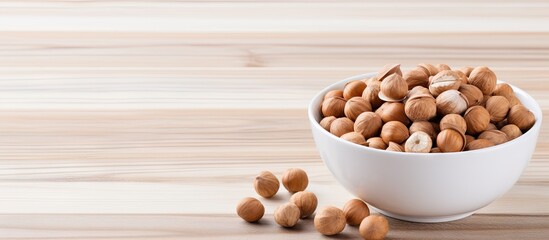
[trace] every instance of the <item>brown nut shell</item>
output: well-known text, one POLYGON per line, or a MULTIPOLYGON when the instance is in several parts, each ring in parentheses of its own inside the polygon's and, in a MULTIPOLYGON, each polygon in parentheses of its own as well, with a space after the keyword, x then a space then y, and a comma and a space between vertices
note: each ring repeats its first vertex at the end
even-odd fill
POLYGON ((453 70, 454 73, 458 76, 458 80, 459 80, 461 84, 459 85, 464 84, 468 84, 468 79, 467 75, 466 75, 462 72, 458 70, 453 70))
POLYGON ((319 125, 320 124, 325 130, 330 131, 330 126, 335 119, 337 119, 336 117, 332 116, 327 116, 329 117, 325 117, 320 121, 319 125))
POLYGON ((455 114, 448 114, 443 117, 440 121, 440 129, 443 130, 448 129, 452 129, 457 130, 462 133, 465 134, 465 133, 467 129, 467 125, 465 120, 461 115, 455 114))
POLYGON ((431 64, 425 63, 420 63, 422 64, 418 64, 418 66, 424 68, 428 73, 429 71, 429 75, 432 76, 436 75, 439 71, 438 68, 431 64))
POLYGON ((384 240, 389 230, 389 224, 385 217, 375 214, 377 215, 371 215, 365 218, 361 223, 359 228, 359 232, 362 238, 370 240, 384 240))
POLYGON ((338 118, 334 120, 330 126, 330 132, 335 135, 335 136, 340 137, 344 134, 350 132, 352 132, 354 128, 354 124, 353 121, 345 117, 341 117, 343 118, 338 118))
POLYGON ((467 98, 468 102, 468 107, 479 105, 483 102, 484 95, 480 89, 473 85, 467 84, 461 84, 459 89, 457 90, 460 92, 467 98))
POLYGON ((337 234, 343 231, 346 224, 346 220, 344 212, 338 208, 332 206, 328 206, 318 211, 314 218, 314 226, 321 234, 329 236, 337 234))
POLYGON ((437 113, 437 108, 435 99, 432 97, 413 97, 407 101, 406 100, 405 107, 405 113, 408 118, 413 121, 426 121, 435 117, 437 113))
POLYGON ((430 80, 429 89, 429 90, 434 97, 436 97, 442 93, 448 90, 455 90, 459 89, 461 83, 458 75, 454 72, 450 70, 444 70, 433 76, 434 77, 430 80))
POLYGON ((343 212, 344 212, 347 224, 348 224, 352 226, 359 226, 363 219, 369 216, 370 212, 369 208, 367 204, 361 200, 357 199, 353 199, 351 200, 350 200, 345 204, 343 208, 343 212))
POLYGON ((362 95, 362 97, 368 101, 371 105, 372 109, 376 109, 383 104, 383 99, 382 101, 379 97, 380 87, 381 83, 376 81, 369 84, 367 86, 362 95))
POLYGON ((506 134, 509 140, 512 140, 522 135, 522 131, 515 125, 513 124, 509 124, 504 126, 499 130, 506 134))
POLYGON ((526 132, 527 131, 535 124, 536 120, 534 114, 525 107, 522 105, 514 105, 510 110, 508 114, 508 123, 516 125, 522 132, 526 132))
POLYGON ((239 202, 236 208, 236 209, 238 216, 248 222, 257 222, 263 217, 265 209, 262 203, 258 200, 254 198, 250 197, 246 197, 239 202))
POLYGON ((467 124, 467 134, 474 135, 475 135, 482 132, 487 129, 487 128, 490 123, 490 115, 489 113, 484 107, 480 106, 473 106, 466 111, 464 115, 464 118, 467 124))
POLYGON ((350 132, 342 135, 340 138, 360 145, 366 146, 367 144, 365 139, 363 135, 359 133, 355 132, 350 132))
POLYGON ((465 66, 467 67, 463 67, 458 70, 462 72, 468 77, 470 76, 470 74, 474 68, 473 67, 465 66))
POLYGON ((336 97, 343 98, 343 90, 335 89, 337 90, 332 90, 325 94, 324 99, 325 100, 332 97, 336 97))
POLYGON ((444 116, 445 115, 454 113, 455 114, 462 114, 468 107, 468 101, 466 97, 457 90, 447 90, 439 95, 436 99, 436 103, 437 111, 440 115, 444 116))
POLYGON ((337 97, 334 97, 326 99, 322 102, 321 110, 324 117, 333 116, 337 117, 341 117, 344 116, 344 110, 346 102, 346 100, 342 98, 337 97))
POLYGON ((387 77, 393 74, 396 74, 402 76, 402 72, 400 68, 400 64, 387 64, 379 71, 377 76, 375 77, 378 81, 382 81, 387 77))
POLYGON ((465 149, 467 151, 480 149, 490 147, 495 145, 490 141, 486 139, 477 139, 473 141, 469 143, 468 143, 465 149))
POLYGON ((427 121, 415 121, 417 122, 413 122, 409 128, 409 130, 410 134, 414 134, 416 132, 420 131, 428 134, 433 142, 434 141, 436 140, 437 133, 438 134, 434 127, 432 123, 427 121))
POLYGON ((380 87, 380 91, 378 95, 380 99, 386 101, 391 102, 395 102, 402 101, 406 96, 408 92, 408 87, 406 82, 401 75, 393 74, 386 77, 381 83, 380 87))
POLYGON ((497 96, 502 96, 506 97, 509 96, 513 96, 515 95, 514 91, 510 85, 506 83, 501 83, 497 84, 493 92, 492 91, 492 95, 497 96))
POLYGON ((343 91, 343 98, 346 100, 348 100, 354 97, 361 96, 366 87, 366 84, 363 82, 359 80, 354 80, 356 81, 352 81, 346 84, 343 91))
POLYGON ((368 101, 361 97, 353 97, 347 101, 345 106, 344 109, 344 113, 346 117, 354 121, 361 113, 369 111, 372 111, 372 107, 368 101))
POLYGON ((300 218, 307 218, 307 217, 312 215, 316 209, 318 204, 318 200, 315 194, 311 192, 306 191, 302 191, 296 193, 291 196, 290 201, 291 202, 293 203, 299 208, 300 212, 300 218))
POLYGON ((403 77, 407 84, 409 89, 411 89, 417 86, 428 87, 429 83, 429 72, 424 68, 419 66, 415 68, 406 73, 403 77))
POLYGON ((487 130, 478 135, 480 136, 476 139, 484 139, 488 140, 494 144, 495 145, 501 144, 506 142, 509 141, 509 140, 506 134, 503 132, 499 130, 487 130))
POLYGON ((469 84, 471 84, 477 87, 482 91, 484 95, 491 95, 492 93, 495 89, 497 81, 497 78, 494 72, 487 67, 485 66, 481 66, 473 69, 469 76, 469 84))
POLYGON ((269 198, 273 196, 278 192, 280 185, 279 181, 278 180, 274 174, 268 171, 263 171, 255 177, 254 182, 254 188, 256 192, 257 193, 261 196, 265 198, 269 198))
POLYGON ((293 203, 292 202, 288 202, 276 208, 274 212, 274 219, 277 224, 283 227, 291 227, 295 226, 300 218, 300 211, 298 207, 293 203))
POLYGON ((299 192, 300 191, 304 191, 308 185, 309 181, 308 182, 308 177, 305 171, 301 169, 297 168, 291 168, 287 170, 286 170, 283 175, 281 181, 282 179, 283 186, 291 193, 299 192))
POLYGON ((368 148, 369 147, 370 147, 378 149, 384 150, 387 148, 387 144, 383 141, 381 137, 373 137, 366 140, 368 148))
POLYGON ((398 121, 390 121, 383 125, 381 132, 381 137, 385 143, 394 142, 398 144, 400 144, 404 142, 409 136, 409 132, 407 126, 402 123, 398 121))
POLYGON ((463 150, 465 146, 465 135, 456 130, 452 129, 445 129, 440 132, 437 136, 437 146, 440 150, 442 152, 458 152, 463 150))
POLYGON ((510 104, 506 97, 500 96, 491 96, 486 102, 486 109, 490 114, 490 121, 493 122, 498 122, 503 120, 506 118, 510 108, 510 104))
POLYGON ((406 151, 405 150, 403 146, 397 143, 393 142, 389 142, 388 145, 389 146, 385 149, 388 151, 402 152, 406 151))
POLYGON ((371 112, 364 112, 358 116, 353 126, 354 131, 359 133, 361 134, 366 138, 370 138, 376 136, 378 136, 380 132, 383 125, 382 119, 381 118, 377 113, 371 112))
POLYGON ((403 103, 399 102, 387 102, 383 104, 375 111, 379 116, 380 116, 383 122, 397 121, 401 122, 406 125, 407 125, 411 122, 410 121, 406 115, 405 110, 405 106, 403 103))

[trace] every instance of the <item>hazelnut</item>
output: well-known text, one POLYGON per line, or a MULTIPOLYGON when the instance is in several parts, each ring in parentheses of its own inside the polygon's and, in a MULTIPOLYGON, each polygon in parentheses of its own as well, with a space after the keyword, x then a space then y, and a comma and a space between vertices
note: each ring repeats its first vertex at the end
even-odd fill
POLYGON ((465 150, 469 151, 472 150, 480 149, 490 147, 495 145, 490 141, 486 139, 476 139, 467 144, 465 150))
POLYGON ((466 97, 457 90, 447 90, 439 95, 436 99, 437 112, 441 115, 445 115, 453 113, 458 114, 462 114, 467 108, 469 104, 466 97))
POLYGON ((277 224, 283 227, 292 227, 296 225, 300 217, 300 210, 294 203, 290 202, 288 202, 276 208, 274 214, 274 219, 277 224))
POLYGON ((423 63, 419 64, 418 65, 418 66, 424 68, 428 73, 429 71, 429 75, 432 76, 436 75, 439 71, 438 68, 437 68, 431 64, 423 63))
POLYGON ((362 95, 362 97, 368 101, 371 105, 373 110, 377 108, 383 104, 383 101, 379 98, 380 86, 381 83, 376 81, 369 84, 367 86, 362 95))
POLYGON ((467 131, 466 131, 468 134, 475 135, 485 130, 488 126, 490 122, 490 115, 489 113, 484 107, 480 106, 473 106, 466 111, 464 115, 464 118, 467 124, 467 131))
POLYGON ((491 96, 486 102, 486 109, 489 113, 491 122, 497 122, 501 121, 507 117, 507 114, 510 108, 510 104, 509 102, 505 97, 501 96, 491 96))
POLYGON ((483 95, 483 98, 480 104, 478 104, 484 107, 486 107, 486 104, 487 100, 492 96, 490 95, 483 95))
POLYGON ((467 144, 475 140, 475 137, 474 137, 470 135, 465 135, 465 144, 467 147, 467 144))
POLYGON ((447 70, 451 70, 451 69, 448 65, 440 63, 435 66, 439 71, 439 72, 447 70))
POLYGON ((331 98, 325 99, 322 103, 321 109, 324 117, 331 116, 340 117, 344 116, 344 110, 346 102, 346 100, 342 98, 337 97, 333 97, 331 98))
POLYGON ((385 143, 394 142, 398 144, 399 144, 405 141, 409 136, 409 132, 407 127, 402 123, 398 121, 390 121, 383 125, 381 132, 381 137, 385 143))
POLYGON ((248 222, 254 222, 258 221, 263 217, 265 209, 264 208, 263 204, 258 200, 254 198, 250 197, 246 197, 239 202, 236 209, 238 216, 248 222))
POLYGON ((381 137, 373 137, 366 140, 367 144, 368 147, 372 147, 373 148, 385 150, 387 148, 387 144, 383 141, 381 137))
POLYGON ((364 82, 357 80, 356 81, 352 81, 346 84, 343 91, 343 98, 346 100, 348 100, 352 98, 357 96, 361 96, 366 87, 366 85, 364 82))
POLYGON ((467 129, 467 125, 465 120, 461 115, 455 114, 448 114, 443 117, 440 121, 440 129, 443 130, 448 129, 452 129, 457 130, 462 133, 465 134, 465 133, 467 129))
POLYGON ((314 218, 314 225, 317 230, 322 234, 328 236, 338 234, 344 230, 346 224, 346 220, 345 215, 343 211, 333 206, 329 206, 322 209, 318 212, 314 218))
POLYGON ((402 76, 402 72, 400 68, 400 64, 387 64, 380 70, 378 74, 375 78, 379 81, 382 81, 387 77, 393 74, 399 75, 402 76))
POLYGON ((347 101, 345 106, 344 109, 344 113, 346 117, 354 121, 361 113, 368 111, 372 111, 372 107, 368 101, 361 97, 353 97, 347 101))
POLYGON ((405 110, 405 106, 403 103, 399 102, 387 102, 383 104, 375 111, 379 116, 380 116, 383 122, 397 121, 401 122, 406 125, 407 125, 411 122, 410 121, 406 115, 405 110))
POLYGON ((492 123, 490 123, 486 129, 487 130, 497 130, 498 128, 492 123))
POLYGON ((332 90, 325 94, 324 99, 325 100, 332 97, 336 97, 343 98, 343 90, 342 90, 336 89, 338 90, 332 90))
POLYGON ((330 126, 330 132, 338 137, 340 137, 344 134, 353 131, 353 127, 354 125, 353 121, 347 118, 343 117, 344 118, 338 118, 334 120, 330 126))
POLYGON ((394 142, 390 142, 389 141, 388 146, 386 149, 387 151, 404 152, 405 150, 403 146, 394 142))
POLYGON ((508 122, 517 126, 522 132, 526 132, 527 131, 534 125, 536 120, 534 114, 525 107, 522 105, 514 105, 510 110, 508 114, 508 122))
POLYGON ((458 70, 453 70, 453 71, 458 77, 459 82, 460 80, 460 85, 463 84, 468 84, 468 77, 462 72, 458 70))
POLYGON ((473 67, 465 66, 467 67, 463 67, 458 70, 462 72, 468 77, 470 76, 470 74, 474 68, 473 67))
POLYGON ((332 123, 332 122, 337 118, 333 116, 329 116, 324 118, 320 121, 319 125, 320 124, 325 130, 330 131, 330 126, 332 123))
POLYGON ((458 152, 463 150, 465 146, 465 135, 456 130, 452 129, 445 129, 440 132, 437 136, 437 146, 440 150, 442 152, 458 152))
POLYGON ((278 192, 280 185, 278 180, 275 175, 268 171, 262 171, 260 174, 255 177, 254 184, 255 191, 261 196, 265 198, 269 198, 273 196, 278 192))
POLYGON ((458 76, 452 71, 450 70, 444 70, 435 75, 430 81, 429 90, 434 97, 436 97, 440 94, 448 90, 458 90, 461 83, 458 76))
POLYGON ((409 91, 407 95, 407 99, 409 99, 416 96, 430 96, 432 97, 431 93, 429 92, 428 88, 421 86, 416 86, 409 91))
POLYGON ((405 81, 406 81, 409 89, 411 89, 417 86, 428 87, 429 83, 429 72, 424 68, 419 66, 415 68, 406 73, 403 77, 405 81))
POLYGON ((494 144, 495 145, 501 144, 506 142, 509 140, 508 139, 507 135, 503 132, 499 130, 487 130, 483 132, 478 136, 478 139, 484 139, 488 140, 494 144))
POLYGON ((367 84, 367 86, 371 84, 377 83, 381 83, 380 82, 376 77, 372 77, 366 80, 365 79, 365 83, 367 84))
POLYGON ((365 138, 361 133, 353 132, 343 134, 340 138, 341 138, 350 142, 352 142, 361 145, 367 145, 365 138))
POLYGON ((405 103, 405 113, 408 118, 413 121, 423 121, 428 120, 436 116, 437 112, 436 102, 434 98, 429 95, 429 97, 425 96, 414 96, 405 103))
POLYGON ((367 204, 361 200, 357 199, 353 199, 351 200, 350 200, 345 204, 343 208, 343 212, 344 212, 347 224, 351 225, 352 226, 359 226, 362 221, 365 218, 370 214, 369 208, 367 204))
POLYGON ((306 218, 311 215, 313 214, 317 207, 318 201, 318 200, 315 194, 311 192, 305 191, 300 191, 302 192, 298 192, 291 196, 290 201, 291 202, 293 203, 299 208, 300 212, 300 217, 302 218, 306 218))
POLYGON ((386 218, 380 215, 371 215, 363 219, 359 228, 359 232, 361 236, 365 239, 372 240, 384 240, 389 230, 389 224, 386 218))
POLYGON ((380 87, 380 91, 378 95, 380 99, 385 101, 394 102, 400 101, 405 98, 408 91, 408 87, 406 82, 401 75, 393 74, 386 77, 381 83, 380 87))
POLYGON ((479 105, 482 103, 484 96, 480 89, 473 85, 467 84, 461 84, 459 89, 457 90, 460 92, 467 98, 468 102, 468 107, 479 105))
POLYGON ((361 134, 366 138, 371 138, 371 137, 379 135, 380 132, 383 124, 381 117, 377 114, 373 112, 365 112, 359 115, 354 123, 354 131, 359 133, 361 134))
POLYGON ((441 153, 440 149, 437 147, 433 148, 432 148, 430 152, 431 153, 441 153))
POLYGON ((514 95, 509 95, 511 96, 506 96, 506 97, 510 104, 510 107, 512 107, 516 105, 521 105, 521 103, 519 99, 514 95))
POLYGON ((425 153, 429 153, 432 147, 432 140, 430 136, 426 133, 424 132, 418 131, 413 134, 406 140, 405 147, 405 151, 408 152, 425 153))
POLYGON ((299 192, 300 191, 304 191, 308 185, 308 177, 305 171, 301 169, 297 168, 290 168, 283 174, 282 179, 283 186, 291 193, 299 192))
POLYGON ((484 95, 491 95, 494 90, 496 86, 497 80, 497 78, 494 72, 489 69, 489 68, 484 66, 480 66, 473 69, 469 76, 469 84, 475 85, 476 86, 482 91, 484 95))
POLYGON ((508 140, 512 140, 522 135, 522 133, 521 131, 516 125, 512 124, 508 124, 504 126, 499 130, 506 134, 508 138, 508 140))
POLYGON ((515 94, 512 88, 509 84, 505 83, 501 83, 497 84, 493 92, 492 91, 492 95, 497 96, 503 96, 505 97, 510 96, 514 96, 515 94))
POLYGON ((410 134, 414 134, 416 132, 420 131, 428 134, 433 142, 434 140, 435 142, 436 138, 437 132, 434 127, 432 123, 427 121, 416 121, 418 122, 413 122, 409 129, 410 134))

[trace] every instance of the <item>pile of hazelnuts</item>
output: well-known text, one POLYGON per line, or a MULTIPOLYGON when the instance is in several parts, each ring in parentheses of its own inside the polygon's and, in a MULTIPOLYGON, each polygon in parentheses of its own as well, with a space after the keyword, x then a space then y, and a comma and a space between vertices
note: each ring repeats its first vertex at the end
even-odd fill
POLYGON ((494 146, 515 139, 530 129, 536 122, 534 114, 522 104, 509 84, 497 82, 497 78, 494 72, 485 66, 473 67, 464 67, 458 70, 453 70, 446 64, 431 65, 423 63, 403 74, 398 64, 387 65, 372 78, 348 82, 343 88, 326 92, 321 107, 322 119, 319 124, 326 130, 338 137, 360 145, 389 151, 430 153, 469 151, 494 146))
MULTIPOLYGON (((387 219, 380 215, 374 214, 370 215, 370 211, 368 205, 364 202, 358 199, 352 199, 346 203, 342 209, 332 206, 328 206, 321 209, 314 215, 314 226, 321 234, 329 236, 342 232, 347 224, 354 226, 359 226, 359 233, 365 239, 384 239, 389 230, 389 225, 387 219)), ((286 228, 291 228, 295 226, 299 220, 312 216, 316 209, 318 204, 318 200, 315 194, 309 191, 305 191, 309 183, 307 174, 304 170, 297 168, 292 168, 283 173, 282 182, 284 186, 289 192, 293 194, 290 198, 289 202, 279 206, 274 212, 274 219, 277 224, 286 228)), ((236 209, 238 216, 248 222, 257 222, 263 217, 265 210, 264 205, 257 199, 252 197, 248 197, 241 200, 238 204, 236 209)), ((278 192, 280 185, 276 176, 272 173, 268 171, 264 171, 255 177, 254 182, 255 191, 261 196, 265 198, 271 198, 278 192)))

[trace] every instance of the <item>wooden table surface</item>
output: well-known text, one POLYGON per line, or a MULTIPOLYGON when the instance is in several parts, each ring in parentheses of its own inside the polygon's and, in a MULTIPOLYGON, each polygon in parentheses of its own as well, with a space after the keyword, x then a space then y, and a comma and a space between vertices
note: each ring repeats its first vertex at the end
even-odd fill
MULTIPOLYGON (((346 77, 376 70, 386 63, 400 63, 407 69, 420 62, 446 63, 454 67, 482 65, 492 66, 499 77, 526 90, 536 98, 546 113, 549 107, 549 2, 540 0, 514 1, 464 0, 451 2, 434 0, 389 2, 381 1, 251 1, 27 1, 1 0, 0 5, 0 239, 179 239, 183 238, 252 239, 321 239, 309 220, 302 221, 295 230, 277 227, 272 218, 274 207, 288 200, 289 194, 282 190, 273 200, 264 200, 267 214, 260 224, 246 224, 235 215, 235 205, 243 197, 256 195, 252 187, 252 179, 260 170, 270 170, 279 176, 288 167, 301 167, 310 174, 310 190, 319 195, 319 204, 340 206, 352 196, 338 185, 321 161, 313 143, 306 116, 306 105, 315 93, 329 84, 346 77)), ((418 224, 391 219, 388 239, 547 239, 549 234, 549 126, 547 120, 543 125, 535 154, 519 181, 508 193, 471 217, 450 223, 418 224)), ((336 239, 358 238, 357 228, 348 227, 336 239)))

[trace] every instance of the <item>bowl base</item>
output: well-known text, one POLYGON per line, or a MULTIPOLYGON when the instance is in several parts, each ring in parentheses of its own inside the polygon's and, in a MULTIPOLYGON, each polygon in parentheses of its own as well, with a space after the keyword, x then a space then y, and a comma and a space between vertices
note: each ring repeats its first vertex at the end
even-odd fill
POLYGON ((407 216, 395 214, 375 208, 370 206, 372 208, 376 211, 380 213, 389 217, 397 219, 411 222, 428 223, 437 223, 453 221, 465 218, 473 214, 474 212, 475 211, 462 214, 451 215, 447 216, 435 217, 419 217, 407 216))

